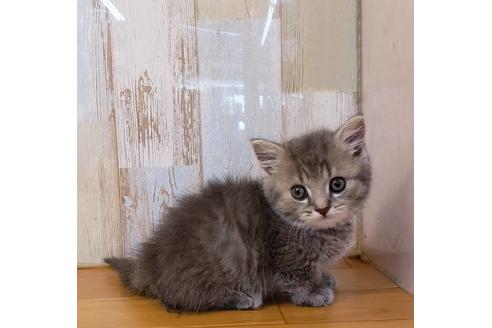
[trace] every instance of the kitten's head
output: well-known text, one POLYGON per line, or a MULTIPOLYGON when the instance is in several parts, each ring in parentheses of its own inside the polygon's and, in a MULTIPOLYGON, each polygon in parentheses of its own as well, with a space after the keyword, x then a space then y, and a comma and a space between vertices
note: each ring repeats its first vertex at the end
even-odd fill
POLYGON ((293 224, 315 228, 324 229, 332 227, 338 223, 352 218, 361 207, 368 193, 371 176, 369 158, 366 152, 364 140, 365 126, 362 116, 354 116, 335 132, 321 130, 292 139, 282 144, 276 143, 262 139, 252 139, 252 145, 257 158, 265 174, 263 185, 266 197, 276 213, 293 224))

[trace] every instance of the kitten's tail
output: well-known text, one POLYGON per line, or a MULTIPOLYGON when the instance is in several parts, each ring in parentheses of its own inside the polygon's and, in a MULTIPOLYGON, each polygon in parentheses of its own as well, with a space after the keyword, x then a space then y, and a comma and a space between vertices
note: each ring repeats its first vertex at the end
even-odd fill
POLYGON ((128 287, 132 288, 132 276, 134 272, 135 268, 135 261, 129 258, 124 258, 110 257, 104 259, 104 263, 105 262, 110 265, 115 269, 116 269, 123 284, 128 287))

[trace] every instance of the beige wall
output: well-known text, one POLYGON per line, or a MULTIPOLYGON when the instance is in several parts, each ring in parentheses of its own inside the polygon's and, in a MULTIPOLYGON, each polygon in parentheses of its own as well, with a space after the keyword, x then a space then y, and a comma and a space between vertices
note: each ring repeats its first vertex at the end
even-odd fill
POLYGON ((160 217, 161 211, 183 193, 196 190, 208 178, 226 174, 257 174, 248 139, 252 137, 264 137, 279 141, 321 126, 335 128, 357 112, 356 0, 281 0, 277 2, 268 0, 111 0, 121 16, 111 12, 99 0, 79 0, 78 5, 78 263, 83 264, 101 263, 103 256, 128 254, 152 232, 160 217))
POLYGON ((362 110, 367 121, 368 139, 368 148, 373 164, 373 185, 366 209, 363 214, 363 251, 369 260, 384 271, 405 289, 413 293, 413 104, 413 0, 362 0, 362 110))

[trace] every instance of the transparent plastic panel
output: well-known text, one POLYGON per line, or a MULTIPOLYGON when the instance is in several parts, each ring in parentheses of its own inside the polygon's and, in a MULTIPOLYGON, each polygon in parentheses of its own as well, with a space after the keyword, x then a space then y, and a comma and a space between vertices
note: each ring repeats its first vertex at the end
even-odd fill
POLYGON ((248 141, 254 136, 280 141, 318 127, 336 128, 357 112, 357 1, 353 0, 119 0, 78 0, 78 109, 79 151, 78 170, 79 194, 79 263, 100 263, 103 256, 127 254, 155 228, 163 209, 173 204, 179 195, 197 190, 208 179, 227 175, 260 175, 248 141))

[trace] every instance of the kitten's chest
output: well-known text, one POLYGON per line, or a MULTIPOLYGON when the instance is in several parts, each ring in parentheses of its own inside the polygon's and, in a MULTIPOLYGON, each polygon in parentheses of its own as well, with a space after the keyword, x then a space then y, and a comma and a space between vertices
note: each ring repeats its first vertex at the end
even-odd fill
POLYGON ((293 266, 300 262, 308 263, 319 263, 323 264, 335 261, 344 256, 352 243, 355 233, 355 229, 351 223, 347 223, 329 231, 303 231, 298 233, 294 236, 290 236, 282 241, 283 245, 279 245, 279 256, 285 265, 290 263, 293 266))

